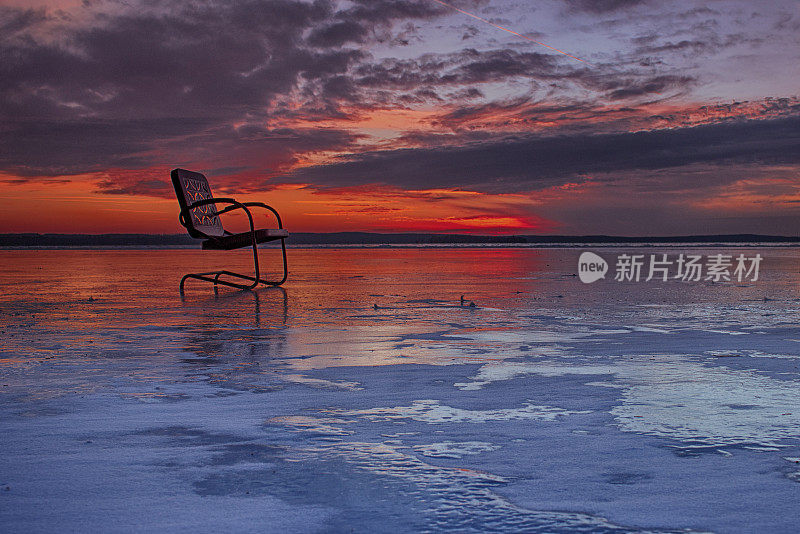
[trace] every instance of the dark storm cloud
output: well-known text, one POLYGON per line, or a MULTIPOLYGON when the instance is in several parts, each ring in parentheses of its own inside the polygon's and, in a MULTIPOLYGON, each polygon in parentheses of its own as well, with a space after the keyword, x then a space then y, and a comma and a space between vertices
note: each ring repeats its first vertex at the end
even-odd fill
MULTIPOLYGON (((430 19, 447 13, 446 8, 437 3, 426 0, 355 0, 354 5, 349 8, 337 11, 332 14, 333 22, 314 29, 308 37, 308 43, 317 47, 331 47, 339 46, 349 43, 364 43, 367 39, 368 35, 377 28, 388 28, 395 20, 412 19, 430 19)), ((406 31, 395 37, 397 44, 408 44, 407 37, 402 36, 414 29, 407 26, 406 31)))
POLYGON ((331 6, 322 2, 311 4, 281 0, 272 2, 241 2, 230 8, 202 2, 184 10, 103 17, 90 26, 64 30, 61 41, 40 41, 34 37, 0 42, 0 115, 4 119, 0 137, 1 168, 24 175, 80 173, 108 166, 132 168, 148 164, 142 153, 175 136, 190 135, 204 128, 240 117, 248 111, 267 104, 273 96, 291 89, 302 72, 315 73, 348 65, 348 52, 311 53, 295 45, 306 28, 329 13, 331 6))
POLYGON ((396 19, 427 19, 436 17, 448 12, 447 8, 429 0, 355 0, 352 8, 341 11, 338 16, 344 19, 352 19, 381 24, 385 24, 396 19))
POLYGON ((510 110, 518 114, 525 112, 525 107, 529 105, 529 101, 526 97, 506 102, 491 102, 468 106, 459 106, 441 115, 437 120, 439 124, 449 125, 456 128, 460 123, 505 112, 510 110))
POLYGON ((461 52, 465 59, 457 72, 444 77, 444 81, 456 80, 462 83, 475 83, 504 78, 510 76, 529 76, 534 77, 538 74, 551 74, 555 71, 556 63, 555 56, 537 53, 517 52, 510 50, 494 50, 482 53, 469 49, 461 52))
POLYGON ((596 14, 610 12, 633 7, 644 3, 648 0, 563 0, 570 10, 583 11, 596 14))
POLYGON ((562 56, 535 52, 521 52, 510 48, 483 50, 469 48, 446 54, 427 54, 417 58, 407 59, 392 58, 373 63, 361 62, 352 70, 351 77, 354 85, 365 90, 379 90, 398 91, 416 89, 424 87, 432 91, 446 87, 466 86, 459 93, 451 92, 455 102, 470 99, 468 91, 475 91, 475 84, 507 81, 511 79, 524 80, 530 83, 555 84, 563 90, 568 84, 605 94, 611 101, 656 94, 666 91, 684 92, 696 83, 696 79, 690 75, 662 74, 654 76, 646 70, 635 68, 620 69, 607 66, 600 68, 575 67, 562 56))
POLYGON ((217 7, 212 4, 202 4, 182 11, 162 13, 123 14, 103 20, 94 25, 65 32, 63 45, 30 41, 2 46, 3 56, 12 59, 0 66, 0 79, 6 80, 2 87, 11 98, 3 99, 5 116, 47 105, 47 115, 84 116, 88 114, 206 115, 213 113, 229 116, 233 107, 238 110, 266 103, 273 94, 284 92, 292 87, 298 74, 307 71, 317 74, 323 64, 339 69, 348 58, 348 53, 311 53, 296 45, 305 29, 329 13, 329 5, 319 2, 312 5, 290 1, 256 2, 240 2, 233 7, 217 7), (18 109, 25 102, 29 108, 18 109))
POLYGON ((38 9, 17 9, 4 6, 0 6, 0 35, 8 36, 16 32, 24 30, 47 20, 46 10, 42 8, 38 9))
POLYGON ((681 38, 681 34, 688 33, 684 30, 678 32, 673 39, 666 38, 662 35, 651 34, 630 39, 635 46, 631 53, 632 57, 655 56, 662 56, 666 54, 675 54, 690 57, 697 57, 744 45, 757 46, 764 42, 764 37, 749 37, 739 33, 720 35, 713 31, 694 28, 687 31, 692 36, 688 38, 681 38))
POLYGON ((143 154, 150 146, 150 139, 170 137, 183 134, 189 129, 201 129, 208 126, 208 122, 196 119, 185 120, 180 123, 170 119, 132 119, 125 122, 122 127, 113 120, 51 121, 42 120, 5 123, 0 127, 0 169, 11 171, 20 176, 36 176, 40 175, 55 176, 102 170, 109 167, 134 168, 147 165, 149 160, 143 154))
POLYGON ((461 39, 462 41, 469 40, 475 38, 479 33, 479 29, 474 26, 470 25, 466 25, 464 28, 461 39))
MULTIPOLYGON (((50 20, 44 10, 0 9, 0 170, 27 176, 83 173, 106 167, 136 168, 153 163, 152 158, 169 141, 243 121, 263 124, 281 113, 281 101, 299 88, 311 89, 301 114, 329 118, 339 116, 336 101, 353 99, 353 85, 345 76, 352 65, 368 57, 364 52, 340 45, 363 42, 376 25, 390 25, 395 18, 428 18, 443 13, 442 5, 420 0, 358 1, 342 12, 331 1, 259 0, 225 2, 208 0, 182 4, 158 1, 145 2, 135 9, 125 4, 102 4, 105 10, 92 13, 88 3, 84 22, 63 18, 50 20), (46 33, 38 28, 49 23, 46 33)), ((204 138, 198 152, 209 151, 219 140, 204 138)), ((323 149, 341 149, 339 140, 323 149)))
POLYGON ((536 77, 552 77, 558 73, 558 58, 552 55, 530 52, 520 52, 510 49, 503 49, 480 51, 469 48, 450 54, 430 54, 414 59, 387 59, 378 63, 362 64, 355 68, 353 74, 355 83, 363 87, 373 88, 402 89, 414 88, 423 85, 438 86, 447 85, 461 85, 503 80, 513 76, 536 77))
MULTIPOLYGON (((656 93, 660 93, 669 89, 684 89, 694 83, 695 79, 689 76, 676 76, 664 75, 638 81, 632 81, 625 84, 620 84, 613 88, 608 95, 611 100, 617 100, 656 93)), ((612 87, 607 88, 612 89, 612 87)))
MULTIPOLYGON (((667 42, 663 44, 654 44, 655 38, 649 43, 634 50, 636 54, 657 54, 665 52, 682 52, 701 53, 711 49, 711 44, 706 41, 694 39, 690 40, 685 39, 675 42, 667 42)), ((640 38, 639 40, 645 40, 640 38)))
MULTIPOLYGON (((98 184, 98 191, 105 194, 116 195, 133 195, 157 197, 170 197, 174 194, 171 184, 163 179, 163 175, 148 177, 148 173, 142 173, 146 176, 141 178, 135 176, 120 180, 119 175, 112 178, 101 179, 98 184)), ((167 169, 164 169, 163 174, 168 173, 167 169)))
MULTIPOLYGON (((98 191, 107 194, 127 195, 131 194, 161 197, 171 197, 174 193, 165 178, 173 166, 188 166, 183 163, 181 154, 197 155, 198 147, 211 146, 217 154, 216 161, 247 163, 243 165, 206 168, 202 165, 192 166, 215 180, 215 191, 219 193, 252 191, 254 186, 251 180, 242 181, 240 174, 267 176, 275 173, 275 169, 285 169, 297 163, 297 155, 313 151, 335 149, 342 150, 352 146, 358 138, 348 131, 332 129, 301 129, 279 128, 270 130, 259 126, 249 125, 238 127, 224 126, 207 129, 187 138, 168 141, 167 150, 176 155, 172 165, 129 171, 109 173, 97 183, 98 191)), ((207 160, 214 161, 215 154, 206 155, 207 160)))
POLYGON ((576 180, 580 176, 595 174, 680 167, 691 164, 800 163, 800 116, 779 119, 740 121, 686 128, 603 135, 576 135, 546 138, 539 137, 517 138, 471 146, 410 149, 376 152, 353 156, 347 161, 301 169, 279 180, 314 184, 319 188, 377 184, 382 184, 408 189, 454 188, 488 192, 521 192, 538 190, 576 180))
MULTIPOLYGON (((372 33, 377 42, 389 42, 398 45, 407 45, 416 32, 414 25, 408 22, 397 35, 392 35, 389 29, 396 20, 423 20, 435 18, 450 12, 446 7, 429 0, 353 0, 351 6, 334 12, 331 16, 331 21, 311 32, 308 39, 309 44, 319 47, 338 46, 348 43, 364 43, 372 33)), ((473 5, 475 1, 463 0, 458 4, 473 5)))
MULTIPOLYGON (((363 50, 376 42, 399 45, 418 35, 413 20, 430 20, 454 11, 429 0, 356 0, 351 2, 274 0, 168 2, 145 0, 135 9, 122 2, 96 3, 104 9, 85 8, 81 19, 38 10, 0 8, 0 116, 0 170, 27 177, 77 174, 110 168, 134 170, 171 161, 192 162, 189 157, 221 167, 225 157, 250 170, 280 172, 308 151, 356 151, 357 135, 340 130, 282 130, 276 125, 367 116, 371 109, 446 103, 449 112, 440 116, 438 133, 408 131, 397 138, 410 143, 441 143, 451 148, 404 152, 379 152, 329 167, 335 172, 352 165, 356 183, 371 183, 386 164, 389 183, 402 185, 401 169, 408 154, 443 170, 436 176, 457 188, 468 175, 470 187, 518 188, 524 180, 558 180, 567 175, 622 165, 623 157, 610 145, 589 154, 588 147, 612 141, 602 135, 543 139, 518 137, 490 144, 494 132, 464 132, 464 123, 505 113, 512 120, 527 121, 585 118, 584 132, 603 132, 603 108, 609 101, 620 102, 618 109, 666 91, 684 91, 698 82, 689 75, 607 64, 586 68, 562 56, 510 47, 491 49, 469 48, 445 54, 429 53, 407 59, 375 60, 363 50), (506 82, 567 95, 546 106, 530 104, 530 95, 505 104, 475 102, 496 90, 491 84, 506 82), (569 154, 566 143, 584 144, 582 157, 559 163, 554 155, 569 154), (527 149, 541 160, 541 174, 527 170, 522 155, 527 149), (596 94, 586 98, 585 88, 596 94)), ((639 51, 688 51, 735 42, 709 39, 666 40, 654 34, 636 37, 639 51)), ((613 12, 640 2, 610 1, 569 3, 584 12, 613 12)), ((454 3, 468 9, 483 2, 466 0, 454 3)), ((616 141, 641 140, 645 134, 631 134, 616 141)), ((130 191, 136 187, 108 186, 109 191, 130 191)), ((319 175, 321 185, 341 179, 319 175)), ((297 177, 322 172, 311 169, 297 172, 297 177)), ((571 126, 559 125, 562 135, 571 126)), ((408 186, 420 187, 413 177, 408 186)))
POLYGON ((319 47, 329 47, 340 46, 348 42, 361 43, 365 40, 368 31, 366 27, 352 20, 350 21, 343 21, 328 25, 314 30, 309 36, 308 41, 311 45, 319 47))

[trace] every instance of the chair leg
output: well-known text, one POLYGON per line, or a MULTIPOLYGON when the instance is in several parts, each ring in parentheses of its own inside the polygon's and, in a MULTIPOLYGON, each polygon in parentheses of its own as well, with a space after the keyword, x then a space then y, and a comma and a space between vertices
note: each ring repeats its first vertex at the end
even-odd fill
POLYGON ((184 286, 187 279, 195 279, 203 281, 212 282, 216 288, 217 284, 244 290, 252 290, 260 284, 271 286, 280 286, 285 282, 288 276, 288 270, 285 243, 285 238, 281 238, 282 267, 283 269, 282 277, 278 280, 268 280, 261 278, 260 273, 258 252, 257 245, 253 244, 253 252, 255 276, 250 276, 226 270, 215 271, 202 273, 190 273, 183 276, 179 285, 179 290, 182 296, 184 292, 184 286), (251 284, 241 284, 225 280, 219 278, 222 276, 227 276, 251 281, 251 284))

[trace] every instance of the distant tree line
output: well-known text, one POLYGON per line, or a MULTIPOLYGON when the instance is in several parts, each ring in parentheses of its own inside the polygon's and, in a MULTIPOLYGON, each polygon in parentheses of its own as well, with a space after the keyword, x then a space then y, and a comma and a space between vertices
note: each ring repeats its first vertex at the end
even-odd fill
MULTIPOLYGON (((735 243, 773 243, 800 244, 800 237, 747 234, 642 237, 594 235, 574 236, 542 235, 515 235, 495 236, 467 234, 385 233, 355 232, 338 232, 334 233, 292 233, 286 243, 292 245, 383 245, 474 244, 590 244, 695 243, 726 244, 735 243)), ((195 245, 199 242, 184 234, 54 234, 19 233, 15 234, 0 234, 0 247, 178 247, 195 245)))

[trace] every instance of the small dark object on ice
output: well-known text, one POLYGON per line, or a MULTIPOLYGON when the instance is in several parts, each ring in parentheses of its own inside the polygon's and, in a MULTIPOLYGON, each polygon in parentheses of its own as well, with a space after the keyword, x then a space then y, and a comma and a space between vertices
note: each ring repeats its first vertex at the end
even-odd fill
MULTIPOLYGON (((467 302, 464 296, 465 295, 461 295, 460 300, 460 306, 465 306, 466 301, 467 302)), ((476 305, 473 301, 469 301, 468 307, 476 307, 476 305)))
POLYGON ((375 310, 379 309, 378 305, 376 304, 374 304, 373 307, 374 311, 375 310))
POLYGON ((91 295, 88 299, 89 302, 93 302, 94 300, 92 296, 91 295))

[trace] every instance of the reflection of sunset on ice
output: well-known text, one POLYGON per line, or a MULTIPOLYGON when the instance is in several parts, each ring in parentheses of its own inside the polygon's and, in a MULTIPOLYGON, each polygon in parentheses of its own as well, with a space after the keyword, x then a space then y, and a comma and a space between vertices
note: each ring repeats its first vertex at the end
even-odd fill
MULTIPOLYGON (((768 265, 757 282, 616 282, 611 277, 584 285, 575 275, 582 249, 402 248, 290 248, 291 277, 283 287, 241 293, 190 281, 183 301, 175 291, 186 265, 209 270, 225 260, 231 269, 246 270, 250 257, 233 252, 221 256, 197 250, 75 250, 1 251, 0 276, 4 342, 0 368, 0 432, 3 442, 1 525, 8 531, 204 530, 307 532, 381 531, 389 520, 393 532, 455 531, 596 532, 793 532, 800 489, 798 478, 800 399, 796 316, 800 296, 794 248, 749 246, 742 248, 693 248, 699 257, 761 253, 768 265)), ((600 247, 595 252, 608 259, 643 250, 600 247)), ((676 245, 655 252, 676 256, 676 245)))

